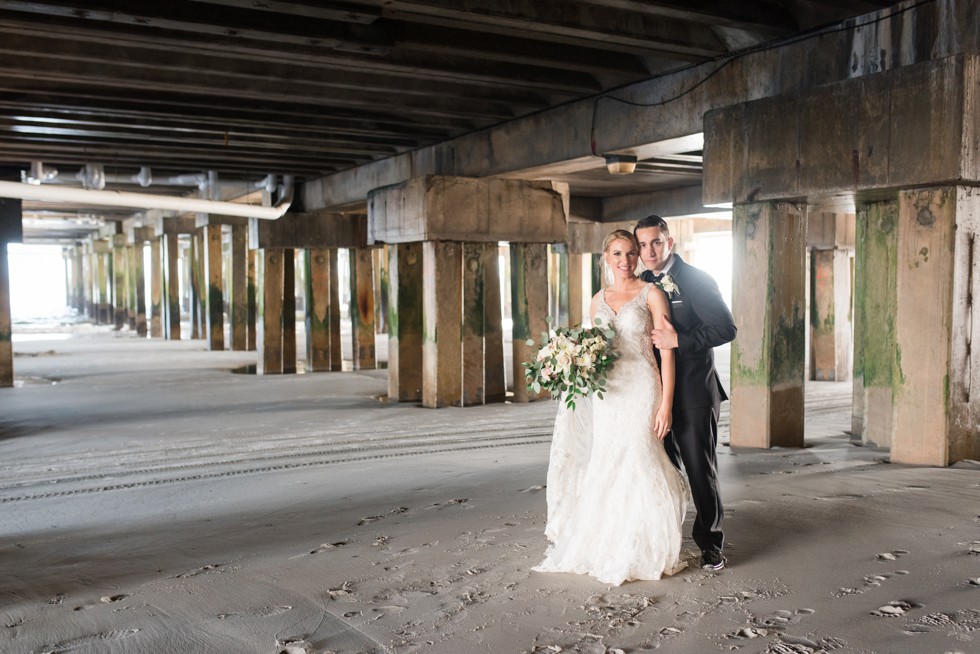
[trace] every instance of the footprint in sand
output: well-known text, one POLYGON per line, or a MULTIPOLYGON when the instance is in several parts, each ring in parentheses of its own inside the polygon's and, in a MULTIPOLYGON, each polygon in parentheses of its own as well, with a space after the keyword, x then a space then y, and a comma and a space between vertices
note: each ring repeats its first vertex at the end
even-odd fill
POLYGON ((781 631, 789 626, 797 624, 803 619, 815 613, 814 609, 802 608, 794 611, 784 610, 778 610, 766 616, 756 616, 751 619, 752 626, 770 631, 781 631))
POLYGON ((95 607, 101 604, 110 604, 118 602, 130 596, 126 594, 116 594, 118 595, 104 596, 100 598, 99 602, 93 602, 75 607, 72 611, 80 611, 95 607))
POLYGON ((218 614, 216 618, 222 620, 232 618, 256 618, 277 616, 292 610, 292 606, 285 605, 281 606, 268 606, 261 608, 248 611, 218 614))
POLYGON ((313 555, 332 550, 342 547, 348 544, 348 541, 339 541, 341 542, 329 543, 324 543, 314 549, 302 554, 290 557, 290 560, 301 558, 306 556, 313 555))
POLYGON ((970 634, 980 630, 980 610, 967 609, 957 611, 932 613, 921 617, 913 623, 907 624, 903 631, 911 635, 936 631, 951 634, 957 633, 970 634))
POLYGON ((384 514, 366 517, 361 519, 357 524, 357 526, 362 526, 388 517, 394 515, 403 514, 409 511, 409 507, 398 507, 391 510, 384 514))
POLYGON ((900 557, 909 554, 909 550, 898 549, 891 552, 880 553, 876 555, 876 559, 880 561, 896 561, 900 557))
POLYGON ((903 616, 914 608, 921 608, 922 605, 914 602, 903 600, 893 600, 875 610, 870 612, 870 614, 879 617, 899 617, 903 616))
POLYGON ((439 510, 447 508, 447 507, 463 505, 463 508, 473 508, 469 503, 469 498, 461 498, 459 499, 453 499, 446 502, 437 502, 423 510, 439 510))
POLYGON ((217 564, 211 564, 180 574, 172 578, 182 579, 197 576, 204 574, 219 573, 224 572, 223 568, 224 564, 219 563, 217 564))
POLYGON ((873 588, 879 587, 893 575, 903 576, 910 573, 906 570, 895 570, 892 574, 886 573, 866 575, 864 578, 864 584, 861 588, 851 587, 841 587, 834 594, 834 598, 840 598, 848 595, 861 594, 873 588))
POLYGON ((61 652, 99 643, 105 643, 108 641, 118 641, 132 636, 138 633, 140 629, 128 629, 124 630, 112 631, 98 633, 60 642, 52 645, 46 645, 40 650, 44 652, 61 652))

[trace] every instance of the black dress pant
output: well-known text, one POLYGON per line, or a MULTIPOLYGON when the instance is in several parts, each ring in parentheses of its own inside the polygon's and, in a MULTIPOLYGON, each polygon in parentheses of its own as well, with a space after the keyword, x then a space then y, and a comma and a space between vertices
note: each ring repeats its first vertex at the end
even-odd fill
POLYGON ((722 528, 723 510, 718 487, 716 449, 720 406, 710 406, 688 409, 674 409, 672 430, 665 440, 665 449, 672 462, 680 469, 682 464, 689 480, 696 513, 693 529, 693 538, 702 551, 713 550, 721 551, 724 544, 722 528))

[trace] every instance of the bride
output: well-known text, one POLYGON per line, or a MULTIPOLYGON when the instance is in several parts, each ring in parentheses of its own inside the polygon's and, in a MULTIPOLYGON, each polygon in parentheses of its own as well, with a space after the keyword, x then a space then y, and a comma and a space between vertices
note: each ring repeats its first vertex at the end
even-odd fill
POLYGON ((659 370, 650 337, 652 327, 662 327, 670 309, 664 291, 636 277, 639 249, 635 236, 626 230, 614 230, 603 241, 603 260, 609 286, 595 295, 591 304, 591 317, 614 330, 613 346, 619 357, 609 371, 603 398, 579 403, 574 412, 559 404, 548 474, 548 520, 545 534, 552 542, 544 561, 532 569, 542 572, 568 572, 591 575, 612 586, 633 580, 654 580, 678 571, 687 565, 680 560, 682 529, 689 492, 684 477, 668 459, 662 441, 670 430, 674 380, 674 350, 662 350, 659 370))

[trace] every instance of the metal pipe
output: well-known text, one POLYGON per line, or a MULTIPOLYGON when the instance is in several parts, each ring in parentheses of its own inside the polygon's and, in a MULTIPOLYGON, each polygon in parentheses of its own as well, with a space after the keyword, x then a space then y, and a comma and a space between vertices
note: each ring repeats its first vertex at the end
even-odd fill
POLYGON ((17 182, 0 181, 0 197, 43 202, 56 202, 79 203, 88 205, 170 210, 181 212, 204 213, 274 220, 280 218, 288 209, 293 199, 293 185, 291 176, 284 176, 284 183, 279 204, 272 207, 181 197, 103 190, 91 190, 60 186, 34 185, 17 182))

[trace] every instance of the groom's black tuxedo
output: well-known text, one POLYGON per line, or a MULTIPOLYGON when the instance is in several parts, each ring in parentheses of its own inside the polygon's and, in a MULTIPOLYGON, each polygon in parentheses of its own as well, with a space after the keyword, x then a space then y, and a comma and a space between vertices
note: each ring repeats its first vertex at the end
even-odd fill
MULTIPOLYGON (((721 551, 723 544, 722 522, 723 510, 718 490, 716 457, 718 416, 721 401, 728 399, 714 365, 713 348, 733 340, 738 332, 731 313, 725 304, 716 283, 710 275, 685 263, 677 254, 672 254, 673 260, 667 274, 680 290, 668 297, 671 308, 671 321, 677 333, 678 346, 675 350, 675 385, 673 403, 673 428, 665 443, 667 454, 679 469, 682 461, 689 479, 697 513, 693 531, 695 541, 703 551, 714 550, 721 551)), ((640 277, 645 281, 654 282, 653 272, 647 271, 640 277)))

